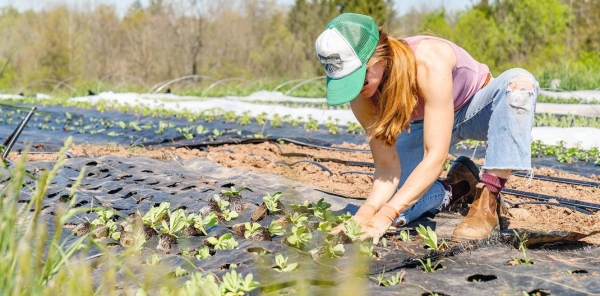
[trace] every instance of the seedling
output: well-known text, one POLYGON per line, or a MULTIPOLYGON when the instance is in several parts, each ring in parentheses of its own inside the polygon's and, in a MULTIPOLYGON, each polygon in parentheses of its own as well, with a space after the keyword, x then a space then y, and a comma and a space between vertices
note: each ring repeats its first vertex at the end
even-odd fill
POLYGON ((321 221, 323 222, 319 222, 317 229, 320 231, 325 232, 330 232, 332 230, 333 226, 331 222, 327 221, 321 221))
POLYGON ((192 216, 189 222, 192 223, 194 227, 200 231, 205 235, 207 235, 206 229, 210 227, 214 226, 218 223, 218 219, 216 214, 214 213, 216 212, 210 212, 210 213, 205 216, 207 217, 202 217, 202 214, 200 213, 196 215, 193 214, 189 216, 192 216))
POLYGON ((192 139, 194 138, 194 134, 192 132, 194 126, 188 126, 184 127, 177 127, 176 130, 183 135, 185 139, 192 139))
POLYGON ((189 225, 184 213, 183 209, 179 209, 170 213, 169 218, 169 223, 163 220, 161 221, 162 225, 161 232, 172 236, 177 237, 176 234, 182 230, 189 225))
POLYGON ((410 241, 410 236, 408 231, 406 230, 401 230, 400 233, 400 237, 401 241, 406 242, 410 241))
POLYGON ((244 225, 245 228, 244 237, 247 239, 253 235, 255 233, 259 232, 262 228, 262 226, 258 223, 252 222, 246 222, 244 225))
POLYGON ((229 201, 226 200, 221 198, 219 195, 215 194, 213 197, 213 199, 217 204, 218 208, 223 212, 229 209, 229 205, 230 205, 229 201))
POLYGON ((425 245, 430 249, 437 250, 441 250, 445 247, 447 247, 447 244, 443 239, 441 244, 438 244, 438 240, 436 234, 428 225, 426 229, 423 225, 419 225, 416 229, 417 233, 423 238, 424 242, 425 245))
POLYGON ((215 251, 216 250, 222 250, 233 249, 238 246, 238 242, 234 239, 231 233, 226 233, 218 238, 212 237, 207 238, 208 243, 209 243, 214 246, 215 251))
POLYGON ((269 212, 270 213, 272 214, 280 210, 278 208, 279 199, 282 193, 278 191, 271 195, 268 192, 267 195, 263 196, 263 201, 269 212))
POLYGON ((272 236, 280 236, 285 234, 286 232, 286 230, 280 225, 275 221, 271 221, 271 222, 268 228, 269 234, 272 236))
POLYGON ((289 217, 292 224, 299 227, 304 226, 308 219, 307 215, 303 213, 301 214, 297 212, 295 212, 289 217))
POLYGON ((159 257, 155 254, 154 253, 150 259, 146 259, 146 264, 150 266, 157 266, 161 261, 160 257, 159 257))
POLYGON ((210 250, 208 247, 209 246, 204 246, 198 250, 198 252, 195 257, 199 260, 203 260, 208 258, 211 257, 210 250))
POLYGON ((438 268, 443 261, 444 260, 441 260, 435 263, 435 265, 432 265, 431 260, 431 258, 427 258, 425 262, 421 259, 417 259, 422 265, 422 269, 425 273, 429 273, 433 272, 440 268, 438 268))
POLYGON ((173 273, 176 278, 181 277, 182 277, 188 274, 187 270, 183 269, 179 265, 173 273))
POLYGON ((231 221, 229 220, 235 219, 237 218, 239 214, 235 211, 227 209, 222 212, 223 216, 226 221, 231 221))
POLYGON ((101 209, 96 211, 98 218, 92 221, 91 224, 95 228, 106 227, 108 236, 109 237, 115 240, 119 239, 121 233, 117 231, 118 229, 118 225, 113 219, 116 210, 110 209, 101 209))
POLYGON ((231 271, 223 276, 223 280, 221 288, 221 295, 245 295, 249 292, 259 287, 260 283, 253 280, 253 274, 247 274, 245 278, 234 270, 231 271))
POLYGON ((273 268, 275 271, 282 272, 288 272, 292 271, 297 268, 298 264, 299 263, 287 263, 288 259, 288 257, 284 258, 282 254, 281 253, 277 253, 275 257, 275 261, 277 266, 273 268))
POLYGON ((240 196, 242 191, 247 189, 247 187, 241 187, 238 191, 233 185, 232 187, 231 185, 230 190, 222 190, 221 193, 222 195, 227 196, 240 196))
POLYGON ((167 202, 163 202, 157 207, 152 206, 150 210, 142 217, 142 221, 156 231, 156 227, 164 216, 164 215, 168 213, 170 205, 171 204, 167 202))
POLYGON ((309 118, 308 122, 304 124, 304 129, 307 131, 315 131, 319 129, 319 125, 317 120, 314 119, 309 117, 309 118))
POLYGON ((358 224, 355 219, 350 219, 344 223, 345 232, 348 237, 349 238, 353 241, 354 241, 359 238, 358 237, 364 233, 364 232, 361 231, 361 227, 358 224))
POLYGON ((527 239, 527 235, 525 232, 522 237, 521 237, 517 231, 513 229, 513 231, 519 243, 518 251, 519 249, 522 253, 524 258, 519 258, 513 257, 513 262, 519 265, 528 265, 535 264, 534 260, 530 258, 528 258, 527 253, 527 249, 526 245, 527 239))
POLYGON ((376 256, 373 245, 369 244, 370 245, 362 245, 361 243, 360 248, 360 253, 361 255, 365 255, 374 258, 376 258, 376 256))
POLYGON ((308 204, 307 208, 312 211, 315 216, 321 218, 321 219, 330 221, 332 220, 334 221, 338 218, 333 215, 331 209, 330 211, 331 204, 324 201, 324 199, 323 198, 316 202, 317 203, 312 203, 308 204))
POLYGON ((345 249, 343 244, 338 244, 334 245, 328 240, 326 240, 325 243, 327 246, 327 251, 328 253, 331 258, 338 258, 345 253, 345 249))
POLYGON ((391 286, 395 286, 402 283, 404 275, 405 275, 405 271, 403 270, 393 275, 388 278, 385 277, 385 270, 383 270, 377 277, 379 287, 380 286, 384 286, 386 287, 391 286))
POLYGON ((288 243, 295 247, 299 249, 306 245, 310 240, 312 238, 312 234, 308 231, 306 227, 302 226, 293 226, 292 229, 292 233, 287 239, 288 243))
POLYGON ((335 122, 330 121, 325 124, 326 127, 329 133, 334 135, 338 133, 340 129, 338 125, 339 121, 339 119, 336 119, 335 122))

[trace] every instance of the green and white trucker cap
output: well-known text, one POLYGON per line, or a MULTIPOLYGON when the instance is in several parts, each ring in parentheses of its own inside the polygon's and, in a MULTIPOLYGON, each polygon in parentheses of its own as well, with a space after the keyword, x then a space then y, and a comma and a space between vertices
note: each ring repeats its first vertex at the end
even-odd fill
POLYGON ((379 33, 377 25, 371 17, 364 15, 352 13, 346 13, 338 16, 327 24, 326 29, 316 40, 316 51, 327 76, 327 104, 332 105, 340 105, 351 101, 359 94, 363 86, 366 73, 366 64, 376 49, 379 39, 379 33))

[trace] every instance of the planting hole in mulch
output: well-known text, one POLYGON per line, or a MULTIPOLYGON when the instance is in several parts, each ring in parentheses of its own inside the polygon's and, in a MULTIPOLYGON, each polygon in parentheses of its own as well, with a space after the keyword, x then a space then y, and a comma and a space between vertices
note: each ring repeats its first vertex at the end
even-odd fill
POLYGON ((477 274, 475 275, 474 275, 467 277, 467 281, 470 282, 475 282, 477 283, 482 282, 486 282, 496 280, 498 277, 494 275, 487 275, 477 274))
POLYGON ((541 289, 537 289, 532 291, 527 292, 527 295, 534 296, 547 296, 552 294, 547 290, 541 289))

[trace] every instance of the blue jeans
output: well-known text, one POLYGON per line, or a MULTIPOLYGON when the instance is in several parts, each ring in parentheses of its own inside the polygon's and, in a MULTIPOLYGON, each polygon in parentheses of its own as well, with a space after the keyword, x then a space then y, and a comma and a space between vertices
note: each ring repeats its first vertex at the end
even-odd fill
MULTIPOLYGON (((536 100, 539 93, 539 85, 533 76, 524 69, 515 68, 504 72, 496 78, 492 78, 487 85, 476 93, 465 106, 455 112, 451 146, 463 140, 468 139, 487 141, 487 147, 483 169, 531 170, 531 132, 534 117, 536 100), (533 82, 534 90, 513 90, 509 84, 518 80, 533 82)), ((424 153, 423 136, 423 121, 411 122, 410 133, 404 132, 397 137, 397 148, 402 170, 399 187, 403 185, 408 177, 423 158, 424 153)), ((427 211, 435 212, 441 208, 450 196, 441 182, 437 180, 415 204, 396 219, 395 223, 403 225, 415 220, 427 211)))

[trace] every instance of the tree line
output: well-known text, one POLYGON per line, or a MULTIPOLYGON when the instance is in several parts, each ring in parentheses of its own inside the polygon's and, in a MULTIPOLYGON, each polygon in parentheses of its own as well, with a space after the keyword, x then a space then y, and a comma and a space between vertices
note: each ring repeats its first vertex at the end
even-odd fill
POLYGON ((314 41, 329 20, 343 12, 355 12, 371 15, 385 30, 398 37, 420 34, 431 34, 449 39, 468 50, 475 58, 489 65, 494 73, 516 66, 527 68, 543 79, 559 78, 577 73, 599 73, 600 56, 600 0, 483 0, 464 11, 414 9, 400 16, 393 10, 394 0, 297 0, 290 6, 281 5, 274 0, 151 0, 147 6, 135 1, 125 12, 117 11, 114 6, 71 7, 67 5, 56 5, 39 10, 19 11, 12 7, 3 7, 0 11, 0 67, 0 90, 13 90, 33 81, 68 82, 72 84, 102 81, 126 81, 130 84, 148 87, 158 82, 187 75, 201 75, 217 78, 239 77, 249 79, 288 79, 314 77, 324 74, 315 56, 314 41))

